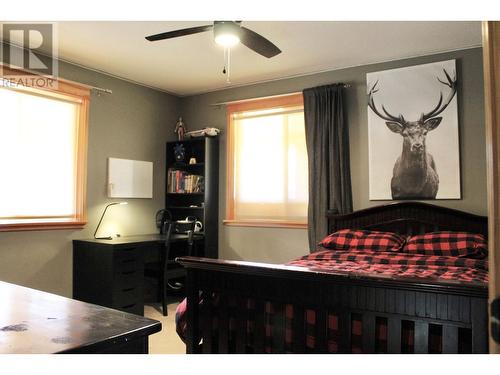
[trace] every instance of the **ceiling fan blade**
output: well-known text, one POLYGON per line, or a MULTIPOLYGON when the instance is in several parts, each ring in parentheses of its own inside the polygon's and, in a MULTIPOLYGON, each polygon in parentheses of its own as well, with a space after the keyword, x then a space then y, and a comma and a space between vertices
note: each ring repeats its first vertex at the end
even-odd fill
POLYGON ((241 26, 241 30, 240 39, 241 43, 252 50, 268 58, 278 55, 282 51, 267 39, 251 30, 241 26))
POLYGON ((206 26, 201 26, 183 29, 176 30, 148 36, 145 38, 149 41, 154 41, 184 36, 207 31, 213 28, 213 25, 204 25, 206 26))

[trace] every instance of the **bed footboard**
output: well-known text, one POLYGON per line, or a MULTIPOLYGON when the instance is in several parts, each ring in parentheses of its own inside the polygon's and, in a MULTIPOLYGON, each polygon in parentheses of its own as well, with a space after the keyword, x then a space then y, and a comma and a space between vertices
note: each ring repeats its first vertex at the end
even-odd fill
POLYGON ((186 257, 177 259, 187 270, 187 353, 486 353, 488 349, 487 308, 487 288, 473 285, 430 283, 419 280, 401 280, 314 271, 299 267, 247 262, 217 260, 205 258, 186 257))

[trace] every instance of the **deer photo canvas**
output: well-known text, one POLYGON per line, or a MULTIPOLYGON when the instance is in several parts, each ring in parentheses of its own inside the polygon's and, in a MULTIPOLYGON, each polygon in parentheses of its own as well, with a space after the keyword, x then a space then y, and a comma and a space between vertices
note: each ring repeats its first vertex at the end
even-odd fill
POLYGON ((368 119, 369 157, 369 188, 370 200, 437 199, 461 199, 459 142, 457 104, 457 76, 455 59, 440 62, 377 72, 367 73, 368 119))

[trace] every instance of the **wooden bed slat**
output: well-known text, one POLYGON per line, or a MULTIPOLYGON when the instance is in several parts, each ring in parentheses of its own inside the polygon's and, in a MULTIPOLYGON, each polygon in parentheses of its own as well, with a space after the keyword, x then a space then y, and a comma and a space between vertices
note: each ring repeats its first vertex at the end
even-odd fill
POLYGON ((285 313, 283 304, 277 303, 273 303, 274 310, 272 326, 272 353, 285 353, 285 313))
POLYGON ((367 288, 367 300, 366 309, 370 311, 375 311, 376 301, 376 290, 377 289, 369 287, 371 288, 367 288))
POLYGON ((363 349, 363 353, 370 354, 375 352, 375 328, 376 318, 374 314, 368 313, 364 313, 362 319, 362 331, 363 349))
POLYGON ((442 326, 442 350, 443 354, 449 354, 458 352, 458 326, 448 325, 446 324, 442 326))
POLYGON ((339 336, 340 334, 339 347, 339 353, 351 353, 351 314, 347 311, 343 311, 338 314, 339 336))
POLYGON ((386 304, 385 311, 388 313, 395 313, 396 311, 395 291, 394 289, 386 289, 385 292, 386 298, 385 300, 386 304))
POLYGON ((426 315, 426 304, 425 293, 420 292, 416 292, 415 307, 415 315, 419 317, 425 317, 426 315))
POLYGON ((426 293, 425 300, 426 300, 425 313, 426 311, 425 316, 429 318, 435 319, 437 316, 437 299, 435 294, 431 293, 426 293))
POLYGON ((447 320, 448 318, 447 296, 443 294, 438 294, 437 297, 437 318, 441 320, 447 320))
POLYGON ((381 288, 376 288, 376 305, 375 307, 377 311, 385 311, 385 289, 381 288))
POLYGON ((349 285, 345 285, 344 287, 340 289, 341 305, 342 308, 346 308, 347 310, 350 306, 351 298, 351 289, 349 285))
MULTIPOLYGON (((188 343, 186 349, 186 353, 197 353, 200 349, 198 345, 198 340, 197 340, 199 328, 199 318, 198 299, 198 292, 195 287, 187 292, 187 302, 188 308, 187 312, 188 316, 188 320, 190 323, 187 327, 187 335, 188 343)), ((187 281, 192 285, 196 285, 197 281, 196 273, 188 273, 187 277, 187 281)))
POLYGON ((247 301, 245 297, 236 298, 235 317, 234 316, 235 322, 235 349, 236 353, 246 353, 247 331, 246 326, 248 318, 248 310, 246 307, 247 301))
POLYGON ((470 298, 462 296, 460 296, 459 301, 459 311, 460 321, 471 322, 470 309, 470 298))
POLYGON ((264 301, 260 299, 256 299, 255 302, 254 339, 254 343, 255 353, 264 353, 265 337, 265 331, 266 327, 265 320, 265 305, 264 301))
POLYGON ((401 325, 402 323, 400 319, 391 317, 387 319, 387 347, 388 353, 401 353, 401 325))
POLYGON ((406 302, 405 296, 405 292, 400 290, 395 290, 395 299, 396 303, 395 312, 398 314, 405 314, 406 302))
POLYGON ((302 306, 295 305, 293 308, 292 345, 292 349, 294 353, 305 353, 305 312, 302 306))
POLYGON ((228 297, 226 293, 219 293, 219 301, 217 309, 218 323, 218 353, 225 354, 229 353, 229 301, 228 297))
POLYGON ((487 351, 488 345, 488 328, 487 323, 488 319, 487 306, 481 302, 481 300, 477 298, 471 298, 472 314, 472 349, 473 353, 483 353, 487 351))
POLYGON ((405 314, 409 316, 412 316, 416 314, 416 293, 410 291, 405 293, 405 314))
POLYGON ((448 315, 447 319, 450 320, 455 321, 459 321, 460 319, 459 306, 459 296, 449 295, 447 296, 448 302, 448 315))
POLYGON ((201 316, 201 324, 203 345, 202 346, 202 352, 207 354, 212 353, 213 329, 213 318, 211 298, 206 297, 211 294, 209 291, 204 291, 203 293, 205 297, 204 300, 205 302, 202 304, 200 312, 201 316))
POLYGON ((429 327, 429 324, 425 321, 415 321, 414 335, 415 349, 415 353, 420 354, 427 354, 428 352, 429 327))
POLYGON ((316 329, 315 352, 317 353, 327 353, 327 314, 326 310, 322 309, 316 309, 316 329))
POLYGON ((358 287, 357 290, 357 301, 356 308, 361 310, 365 310, 367 307, 367 289, 369 288, 363 287, 358 287))

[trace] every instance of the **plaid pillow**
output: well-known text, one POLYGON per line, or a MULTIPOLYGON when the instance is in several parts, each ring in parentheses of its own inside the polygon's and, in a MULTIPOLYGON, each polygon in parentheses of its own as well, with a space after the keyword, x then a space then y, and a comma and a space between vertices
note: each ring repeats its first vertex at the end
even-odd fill
POLYGON ((485 237, 479 234, 464 232, 460 232, 442 231, 423 234, 414 236, 409 239, 403 250, 404 252, 428 255, 447 256, 482 259, 487 257, 487 243, 485 237))
POLYGON ((352 250, 367 250, 396 252, 401 250, 405 242, 405 238, 395 233, 365 230, 360 230, 344 229, 331 234, 325 238, 318 244, 328 249, 349 251, 352 250))

